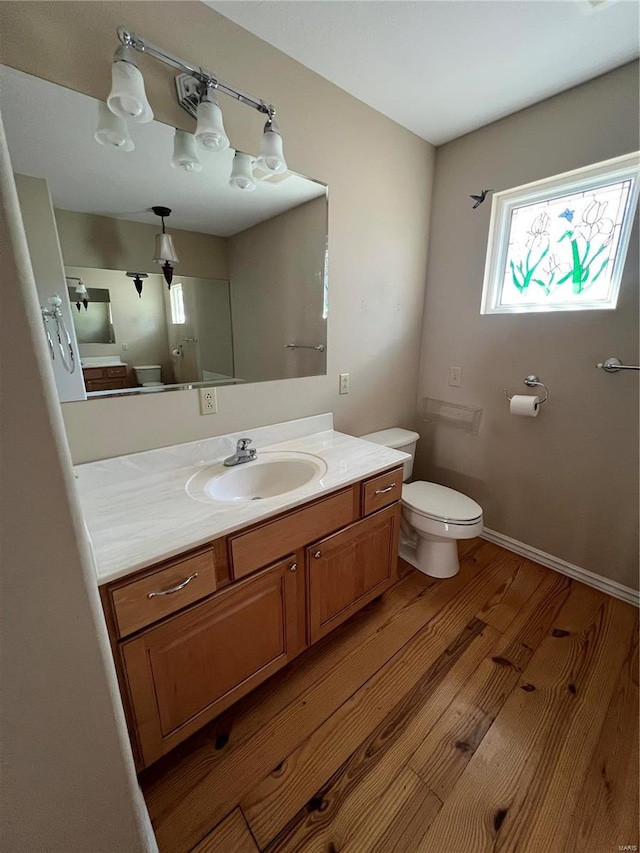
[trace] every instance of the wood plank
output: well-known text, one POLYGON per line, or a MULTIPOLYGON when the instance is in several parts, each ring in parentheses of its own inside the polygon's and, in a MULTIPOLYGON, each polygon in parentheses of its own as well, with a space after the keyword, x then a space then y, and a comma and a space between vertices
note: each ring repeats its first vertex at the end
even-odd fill
MULTIPOLYGON (((518 683, 521 675, 553 623, 569 594, 570 582, 567 578, 545 569, 546 576, 531 595, 526 605, 490 653, 473 672, 444 715, 435 724, 408 763, 439 798, 445 801, 505 702, 518 683)), ((533 564, 522 566, 518 574, 530 574, 535 580, 540 576, 533 564)), ((505 601, 505 608, 508 612, 512 601, 505 601)), ((493 613, 501 620, 500 612, 494 609, 493 613)))
POLYGON ((241 802, 244 813, 260 847, 264 847, 298 812, 302 807, 398 703, 398 698, 409 694, 408 702, 402 697, 399 704, 403 709, 416 701, 410 691, 431 690, 455 660, 455 647, 445 656, 446 647, 461 635, 468 621, 499 587, 503 586, 520 564, 520 559, 505 552, 493 565, 468 583, 463 591, 438 612, 424 629, 341 707, 288 758, 283 767, 255 787, 241 802), (434 673, 429 669, 437 661, 440 665, 434 673), (445 658, 444 665, 438 659, 442 654, 445 658))
POLYGON ((460 573, 443 584, 435 584, 393 617, 362 644, 341 660, 325 675, 234 751, 223 755, 190 789, 188 796, 177 797, 165 790, 165 810, 158 812, 152 796, 147 801, 160 848, 176 852, 188 850, 204 836, 213 823, 223 818, 259 780, 272 771, 358 688, 382 666, 456 595, 466 598, 465 588, 472 578, 496 571, 509 560, 506 552, 491 543, 484 543, 471 557, 463 562, 460 573))
POLYGON ((344 853, 361 853, 364 849, 371 853, 413 853, 417 843, 427 830, 443 804, 437 797, 424 783, 418 784, 419 777, 406 766, 390 786, 390 791, 400 786, 404 796, 396 802, 395 815, 391 809, 387 794, 383 795, 374 811, 380 815, 380 819, 367 823, 366 833, 361 835, 344 849, 344 853), (377 838, 373 832, 381 825, 384 830, 377 838), (361 844, 362 839, 366 844, 361 844))
POLYGON ((543 579, 549 576, 549 569, 521 557, 521 564, 518 570, 509 580, 505 589, 498 592, 494 600, 489 601, 478 614, 478 618, 501 632, 505 632, 516 616, 529 599, 543 579))
POLYGON ((192 853, 260 853, 252 837, 240 810, 235 808, 215 829, 193 848, 192 853))
POLYGON ((543 641, 521 678, 519 688, 510 696, 433 823, 416 848, 416 853, 436 850, 495 851, 517 851, 521 853, 563 853, 570 824, 619 671, 628 652, 634 621, 626 605, 572 581, 570 595, 555 621, 553 630, 543 641))
POLYGON ((638 795, 639 785, 639 751, 638 712, 639 702, 638 679, 638 622, 632 634, 631 643, 617 683, 596 748, 590 760, 587 775, 576 806, 565 846, 566 853, 576 853, 587 850, 600 851, 615 851, 625 847, 629 849, 640 848, 638 795))
MULTIPOLYGON (((272 841, 268 848, 269 853, 289 853, 303 850, 307 853, 322 853, 332 847, 342 850, 345 844, 359 838, 364 826, 376 820, 380 801, 434 720, 445 711, 455 693, 499 637, 497 632, 474 619, 425 672, 414 688, 399 700, 393 709, 337 770, 332 777, 315 792, 315 796, 302 808, 272 841)), ((290 800, 293 794, 290 786, 305 784, 304 773, 315 770, 301 753, 284 763, 281 773, 290 766, 289 787, 280 793, 290 800), (293 758, 299 758, 298 765, 293 765, 293 758)), ((316 734, 331 736, 324 725, 316 734)), ((370 704, 376 707, 380 699, 375 696, 370 704)))

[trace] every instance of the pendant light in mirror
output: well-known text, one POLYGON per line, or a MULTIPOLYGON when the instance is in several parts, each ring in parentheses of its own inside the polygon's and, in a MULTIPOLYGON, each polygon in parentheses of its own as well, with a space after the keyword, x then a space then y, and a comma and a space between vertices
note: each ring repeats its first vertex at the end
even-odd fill
POLYGON ((136 290, 138 294, 139 298, 141 298, 143 286, 143 279, 147 278, 149 274, 142 272, 127 272, 126 276, 133 279, 136 290))
POLYGON ((77 283, 75 289, 75 305, 79 313, 83 304, 86 311, 88 309, 89 297, 87 290, 81 278, 73 276, 65 276, 67 281, 74 281, 77 283))
POLYGON ((169 288, 173 279, 174 265, 180 262, 174 247, 172 237, 166 233, 164 220, 169 217, 171 213, 171 209, 163 206, 152 206, 153 213, 161 218, 162 226, 162 233, 156 235, 154 261, 161 265, 163 274, 169 288))

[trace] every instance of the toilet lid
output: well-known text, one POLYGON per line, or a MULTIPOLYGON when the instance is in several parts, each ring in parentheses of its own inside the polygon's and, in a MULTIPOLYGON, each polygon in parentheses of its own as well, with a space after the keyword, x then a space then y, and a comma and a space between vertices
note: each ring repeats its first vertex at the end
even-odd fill
POLYGON ((460 523, 469 523, 477 521, 482 515, 482 508, 472 499, 452 489, 430 482, 419 481, 403 486, 402 501, 411 509, 432 519, 460 523))

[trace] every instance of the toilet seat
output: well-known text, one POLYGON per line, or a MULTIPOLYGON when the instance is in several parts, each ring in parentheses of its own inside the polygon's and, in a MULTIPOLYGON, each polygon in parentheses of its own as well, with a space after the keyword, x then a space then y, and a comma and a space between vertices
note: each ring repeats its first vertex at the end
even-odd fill
POLYGON ((483 512, 481 507, 472 499, 452 489, 433 483, 421 481, 403 485, 402 501, 405 506, 418 515, 434 521, 464 526, 477 524, 482 518, 483 512))

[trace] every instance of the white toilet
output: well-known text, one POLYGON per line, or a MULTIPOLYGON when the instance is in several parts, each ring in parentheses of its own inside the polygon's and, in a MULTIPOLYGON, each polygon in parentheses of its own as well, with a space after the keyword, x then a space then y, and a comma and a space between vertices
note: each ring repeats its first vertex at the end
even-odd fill
POLYGON ((134 365, 133 367, 138 385, 142 386, 144 388, 149 388, 161 386, 165 384, 161 380, 162 375, 161 372, 161 365, 134 365))
POLYGON ((399 428, 394 428, 361 436, 362 439, 386 446, 410 454, 411 458, 404 462, 402 502, 402 522, 399 551, 400 556, 423 573, 436 578, 447 578, 456 574, 460 569, 456 540, 472 538, 481 534, 483 527, 482 507, 470 498, 452 489, 433 483, 422 481, 406 484, 412 473, 416 444, 420 436, 415 432, 399 428))

